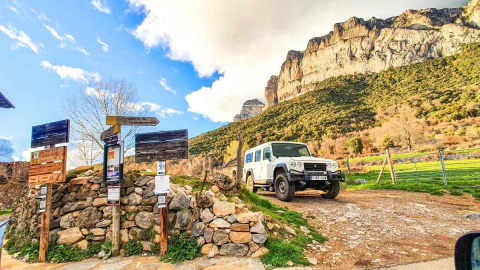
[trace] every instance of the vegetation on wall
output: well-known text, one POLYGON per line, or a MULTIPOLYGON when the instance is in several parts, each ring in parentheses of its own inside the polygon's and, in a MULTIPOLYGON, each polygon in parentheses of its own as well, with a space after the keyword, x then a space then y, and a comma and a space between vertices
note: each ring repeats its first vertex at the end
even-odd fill
POLYGON ((235 140, 238 132, 242 131, 247 145, 256 145, 257 137, 261 136, 263 141, 284 140, 291 140, 304 142, 319 141, 326 137, 332 138, 338 135, 362 130, 379 125, 375 118, 377 112, 398 104, 406 104, 414 109, 416 117, 423 118, 428 122, 451 121, 480 115, 480 44, 469 44, 464 47, 463 52, 453 56, 429 60, 424 62, 401 67, 391 68, 380 73, 341 76, 318 82, 315 90, 288 101, 274 105, 259 115, 240 122, 231 123, 218 129, 205 133, 190 140, 190 154, 208 154, 222 156, 228 145, 235 140))

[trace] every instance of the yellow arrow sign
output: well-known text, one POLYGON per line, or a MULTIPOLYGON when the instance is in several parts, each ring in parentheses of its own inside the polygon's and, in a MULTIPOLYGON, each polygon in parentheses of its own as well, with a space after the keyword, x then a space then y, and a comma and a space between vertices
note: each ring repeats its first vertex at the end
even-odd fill
POLYGON ((159 122, 159 120, 155 117, 137 117, 117 116, 107 116, 106 123, 108 125, 120 125, 141 126, 156 126, 159 122))

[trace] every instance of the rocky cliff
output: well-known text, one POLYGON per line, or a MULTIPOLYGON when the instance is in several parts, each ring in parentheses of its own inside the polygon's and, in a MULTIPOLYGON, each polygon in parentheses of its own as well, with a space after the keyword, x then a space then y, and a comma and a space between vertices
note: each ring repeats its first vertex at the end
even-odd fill
POLYGON ((359 73, 378 72, 393 67, 401 66, 419 62, 429 59, 449 56, 459 52, 465 43, 480 42, 480 0, 472 0, 467 6, 460 8, 413 10, 408 10, 399 16, 390 18, 384 20, 373 18, 369 20, 353 17, 346 22, 335 24, 333 30, 328 35, 311 39, 304 51, 289 51, 278 76, 271 77, 265 90, 266 107, 295 97, 314 89, 317 82, 336 76, 359 73))
MULTIPOLYGON (((243 104, 241 112, 234 117, 233 121, 236 122, 247 119, 256 115, 260 114, 265 106, 266 105, 257 99, 252 99, 254 100, 248 100, 243 104)), ((271 76, 274 77, 276 76, 271 76)))

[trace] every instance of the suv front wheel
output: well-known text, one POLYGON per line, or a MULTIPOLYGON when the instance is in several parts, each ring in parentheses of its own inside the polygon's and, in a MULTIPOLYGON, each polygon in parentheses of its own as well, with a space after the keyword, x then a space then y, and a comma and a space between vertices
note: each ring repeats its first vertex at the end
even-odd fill
POLYGON ((293 183, 289 183, 287 177, 285 173, 281 173, 276 176, 275 181, 275 190, 276 196, 279 200, 284 201, 290 201, 293 199, 295 191, 295 186, 293 183))
POLYGON ((340 188, 340 183, 337 181, 330 181, 330 183, 327 190, 324 191, 327 193, 320 195, 324 198, 329 199, 333 199, 339 194, 340 188))

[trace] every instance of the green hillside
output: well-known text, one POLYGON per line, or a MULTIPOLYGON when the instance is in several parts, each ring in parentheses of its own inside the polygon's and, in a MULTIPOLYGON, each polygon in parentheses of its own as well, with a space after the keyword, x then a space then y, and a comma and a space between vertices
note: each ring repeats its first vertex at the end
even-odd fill
POLYGON ((386 108, 396 104, 406 103, 417 109, 418 116, 428 120, 435 119, 447 121, 480 115, 480 43, 465 45, 463 52, 454 56, 430 60, 420 63, 402 67, 392 68, 379 73, 331 78, 318 83, 315 90, 294 99, 272 106, 258 116, 240 122, 232 123, 215 130, 205 133, 190 140, 190 153, 195 155, 208 153, 220 156, 231 141, 236 139, 237 132, 242 131, 246 142, 250 145, 255 145, 257 134, 261 134, 264 141, 280 140, 307 141, 320 141, 323 134, 331 135, 361 130, 376 125, 374 117, 378 108, 386 108))

